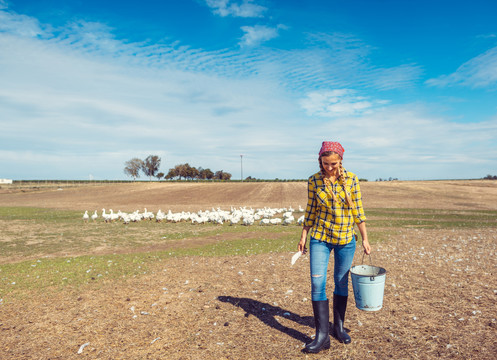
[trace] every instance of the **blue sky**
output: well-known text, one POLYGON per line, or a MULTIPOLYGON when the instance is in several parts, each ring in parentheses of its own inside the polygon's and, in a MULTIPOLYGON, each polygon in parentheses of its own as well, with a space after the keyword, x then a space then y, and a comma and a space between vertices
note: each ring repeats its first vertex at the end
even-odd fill
POLYGON ((240 157, 243 153, 243 177, 294 179, 304 179, 318 170, 317 156, 322 140, 340 141, 345 148, 344 167, 369 180, 392 177, 407 180, 480 178, 497 172, 497 2, 490 0, 459 1, 335 0, 143 0, 139 1, 55 0, 0 0, 0 178, 23 179, 125 179, 124 162, 134 157, 161 156, 163 173, 180 163, 230 172, 235 180, 240 178, 240 157))

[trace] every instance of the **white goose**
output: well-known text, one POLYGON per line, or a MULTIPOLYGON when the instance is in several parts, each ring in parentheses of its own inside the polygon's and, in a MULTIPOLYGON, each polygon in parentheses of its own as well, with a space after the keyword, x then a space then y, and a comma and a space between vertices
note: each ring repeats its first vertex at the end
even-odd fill
POLYGON ((119 215, 114 213, 112 209, 110 209, 110 215, 109 215, 111 223, 112 222, 117 221, 119 217, 119 215))
POLYGON ((102 218, 103 218, 105 222, 109 222, 110 220, 110 216, 111 215, 107 214, 106 213, 105 207, 103 210, 102 208, 102 218))

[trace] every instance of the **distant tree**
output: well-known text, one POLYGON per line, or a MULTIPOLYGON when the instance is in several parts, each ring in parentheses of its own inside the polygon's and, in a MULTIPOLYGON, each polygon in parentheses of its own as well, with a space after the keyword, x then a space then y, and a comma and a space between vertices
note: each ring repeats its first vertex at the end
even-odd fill
POLYGON ((497 180, 497 175, 489 175, 491 174, 488 175, 482 179, 489 180, 497 180))
POLYGON ((183 178, 186 179, 188 175, 188 170, 189 164, 188 163, 184 164, 176 165, 175 168, 179 177, 179 179, 183 178))
POLYGON ((224 170, 220 170, 216 172, 214 176, 214 179, 223 180, 230 180, 232 175, 229 173, 222 171, 224 170))
POLYGON ((175 178, 179 176, 177 171, 176 168, 171 168, 168 173, 165 177, 166 180, 170 180, 175 178))
POLYGON ((193 167, 187 163, 183 164, 179 164, 174 167, 170 169, 167 175, 165 175, 164 179, 169 180, 175 179, 182 180, 180 179, 192 180, 196 179, 209 180, 215 179, 222 180, 230 180, 232 176, 231 174, 223 171, 218 171, 215 173, 209 169, 197 168, 193 167))
POLYGON ((135 158, 125 162, 125 164, 124 173, 129 176, 133 177, 133 180, 136 181, 136 178, 139 178, 140 172, 143 169, 144 163, 141 159, 135 158))
POLYGON ((199 178, 205 180, 212 180, 215 174, 209 169, 205 169, 199 168, 199 178))
POLYGON ((156 155, 150 155, 144 160, 143 164, 142 169, 145 175, 149 177, 150 181, 152 179, 151 178, 156 176, 156 174, 159 169, 161 161, 160 157, 156 155))
POLYGON ((181 164, 177 165, 173 168, 169 169, 169 171, 165 178, 166 179, 177 179, 181 180, 181 178, 185 178, 185 180, 188 176, 188 169, 189 165, 187 164, 181 164))
POLYGON ((199 170, 194 167, 193 167, 187 163, 183 164, 176 165, 174 169, 170 169, 170 174, 168 174, 170 178, 174 178, 176 177, 181 180, 181 178, 188 179, 198 179, 199 177, 199 170))
POLYGON ((162 172, 161 172, 156 175, 156 176, 159 181, 161 181, 159 180, 165 176, 166 175, 162 172))
POLYGON ((199 177, 199 171, 197 168, 193 167, 192 167, 188 164, 186 164, 187 166, 186 172, 187 176, 187 178, 192 179, 198 179, 199 177))

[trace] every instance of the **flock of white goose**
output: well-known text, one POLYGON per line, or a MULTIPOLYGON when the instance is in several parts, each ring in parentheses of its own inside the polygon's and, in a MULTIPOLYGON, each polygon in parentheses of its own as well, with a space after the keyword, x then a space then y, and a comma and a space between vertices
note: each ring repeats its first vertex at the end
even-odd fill
MULTIPOLYGON (((159 222, 190 222, 195 225, 200 224, 212 223, 219 224, 229 223, 231 225, 239 224, 247 226, 253 225, 257 223, 262 226, 267 225, 287 225, 296 224, 301 225, 304 220, 304 215, 300 216, 296 221, 294 214, 295 210, 291 207, 287 208, 264 208, 256 209, 244 207, 236 208, 232 207, 230 211, 223 210, 219 209, 221 208, 195 212, 185 212, 185 211, 173 213, 170 209, 166 214, 160 210, 155 214, 149 211, 145 208, 143 212, 137 211, 130 213, 119 211, 115 214, 111 208, 108 213, 104 208, 99 216, 96 209, 91 216, 86 210, 83 216, 83 222, 96 221, 100 218, 107 223, 115 222, 119 221, 125 224, 147 220, 159 222)), ((299 205, 298 213, 303 213, 304 209, 299 205)))

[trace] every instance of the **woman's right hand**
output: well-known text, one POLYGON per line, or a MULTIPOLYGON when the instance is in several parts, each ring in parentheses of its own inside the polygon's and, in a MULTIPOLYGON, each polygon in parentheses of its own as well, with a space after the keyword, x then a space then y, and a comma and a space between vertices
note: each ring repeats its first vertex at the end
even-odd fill
POLYGON ((307 250, 305 246, 307 241, 306 237, 302 237, 298 245, 298 251, 302 252, 302 254, 305 254, 307 250))
POLYGON ((304 254, 308 251, 307 250, 305 246, 307 241, 307 235, 310 228, 311 227, 308 227, 304 226, 302 230, 301 239, 298 245, 298 251, 302 252, 302 254, 304 254))

